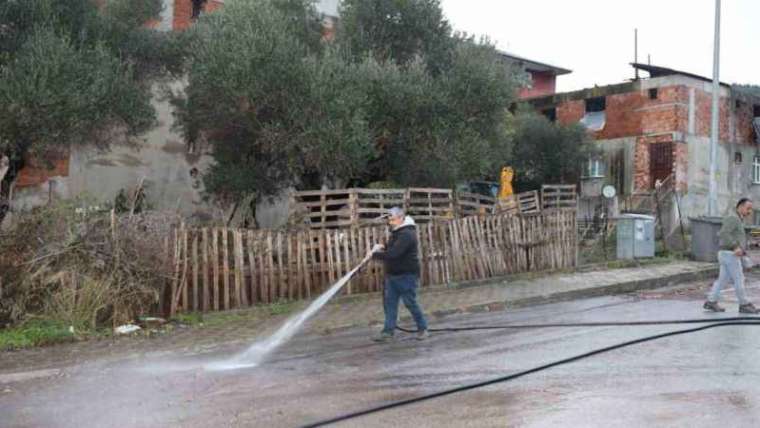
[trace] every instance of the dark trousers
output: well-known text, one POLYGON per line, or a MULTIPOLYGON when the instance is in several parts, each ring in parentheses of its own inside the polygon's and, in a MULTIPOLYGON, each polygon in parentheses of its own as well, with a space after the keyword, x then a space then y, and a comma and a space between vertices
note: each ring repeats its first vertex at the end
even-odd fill
POLYGON ((385 322, 383 332, 393 334, 396 328, 398 315, 398 307, 400 298, 411 314, 419 330, 427 330, 427 323, 422 310, 416 300, 416 291, 418 284, 418 277, 412 273, 408 275, 399 275, 387 276, 385 281, 384 296, 384 302, 385 322))

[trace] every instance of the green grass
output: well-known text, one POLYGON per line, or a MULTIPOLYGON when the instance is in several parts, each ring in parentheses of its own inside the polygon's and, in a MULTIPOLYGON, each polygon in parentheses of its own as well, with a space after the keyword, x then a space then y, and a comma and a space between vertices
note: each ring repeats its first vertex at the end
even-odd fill
POLYGON ((16 327, 4 329, 0 329, 0 351, 14 350, 57 343, 75 341, 76 335, 68 329, 69 327, 57 322, 40 320, 33 320, 16 327))
POLYGON ((181 313, 174 316, 171 320, 178 322, 182 324, 191 325, 198 325, 204 323, 204 317, 202 313, 198 312, 193 312, 189 313, 181 313))
POLYGON ((269 305, 268 304, 268 308, 270 315, 280 315, 287 314, 293 311, 297 306, 298 302, 278 301, 274 303, 269 305))
POLYGON ((258 304, 250 308, 246 309, 205 313, 192 313, 178 314, 169 320, 194 327, 215 327, 227 324, 236 323, 259 322, 270 316, 287 315, 293 313, 303 306, 305 302, 301 301, 288 301, 283 300, 270 304, 258 304))

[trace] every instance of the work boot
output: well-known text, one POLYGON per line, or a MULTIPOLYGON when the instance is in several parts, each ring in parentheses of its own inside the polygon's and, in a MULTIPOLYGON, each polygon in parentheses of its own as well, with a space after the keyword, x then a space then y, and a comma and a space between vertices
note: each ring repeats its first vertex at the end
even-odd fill
POLYGON ((429 338, 430 336, 428 330, 421 330, 423 331, 418 331, 416 335, 416 340, 421 341, 423 341, 429 338))
MULTIPOLYGON (((717 302, 706 301, 703 306, 704 309, 707 310, 714 312, 725 312, 725 308, 719 306, 717 302)), ((741 308, 740 306, 740 310, 741 312, 741 308)))
POLYGON ((757 314, 760 313, 760 309, 759 311, 752 303, 748 303, 739 306, 739 313, 753 314, 757 314))
POLYGON ((393 334, 384 331, 371 339, 375 342, 381 343, 385 343, 393 340, 394 337, 393 334))

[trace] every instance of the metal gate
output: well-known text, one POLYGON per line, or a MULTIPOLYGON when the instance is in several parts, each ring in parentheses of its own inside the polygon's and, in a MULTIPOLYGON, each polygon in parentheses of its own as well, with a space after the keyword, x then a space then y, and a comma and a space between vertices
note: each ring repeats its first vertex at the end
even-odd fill
POLYGON ((673 142, 665 142, 663 143, 653 143, 649 144, 650 172, 651 181, 650 185, 653 189, 657 180, 663 181, 671 175, 673 171, 673 142))

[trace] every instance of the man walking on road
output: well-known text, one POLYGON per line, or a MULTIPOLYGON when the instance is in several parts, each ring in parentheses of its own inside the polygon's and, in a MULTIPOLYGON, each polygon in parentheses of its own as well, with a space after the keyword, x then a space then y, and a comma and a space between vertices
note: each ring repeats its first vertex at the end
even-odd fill
POLYGON ((420 271, 416 225, 413 219, 405 214, 401 208, 394 207, 389 210, 389 223, 392 228, 391 235, 386 246, 376 245, 372 252, 372 258, 384 261, 385 269, 384 301, 385 324, 381 333, 372 340, 379 342, 391 341, 397 324, 399 299, 401 299, 411 314, 417 326, 417 340, 425 340, 429 335, 426 319, 416 299, 416 291, 418 286, 420 271))
POLYGON ((718 260, 720 264, 719 276, 713 285, 704 305, 704 309, 716 312, 725 312, 724 308, 718 305, 721 289, 725 286, 727 281, 731 280, 737 297, 739 301, 739 313, 756 314, 760 311, 751 303, 747 299, 744 287, 743 259, 747 254, 747 240, 744 228, 743 220, 752 213, 752 202, 746 198, 742 198, 737 204, 735 212, 724 218, 719 234, 720 251, 718 253, 718 260))

